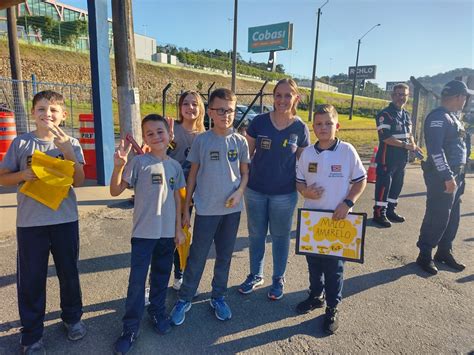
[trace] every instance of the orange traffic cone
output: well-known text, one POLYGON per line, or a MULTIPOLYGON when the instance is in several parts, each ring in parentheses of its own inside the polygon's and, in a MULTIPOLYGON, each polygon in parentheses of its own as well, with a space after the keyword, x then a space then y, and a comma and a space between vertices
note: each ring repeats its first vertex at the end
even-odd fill
POLYGON ((375 183, 376 181, 376 164, 375 160, 378 149, 377 147, 374 147, 373 155, 370 161, 369 170, 368 168, 367 175, 367 182, 370 183, 375 183))

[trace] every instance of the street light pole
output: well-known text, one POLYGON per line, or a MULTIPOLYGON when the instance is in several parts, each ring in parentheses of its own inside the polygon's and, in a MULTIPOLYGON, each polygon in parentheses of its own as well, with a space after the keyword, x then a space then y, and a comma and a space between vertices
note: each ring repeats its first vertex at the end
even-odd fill
POLYGON ((231 88, 234 93, 236 92, 236 77, 237 55, 237 30, 238 8, 238 0, 234 0, 234 27, 233 32, 234 30, 233 37, 233 48, 232 69, 232 73, 231 88))
POLYGON ((370 32, 375 28, 381 25, 382 24, 376 24, 365 33, 358 41, 358 45, 356 58, 356 62, 354 75, 353 82, 352 91, 351 104, 350 109, 349 120, 352 120, 353 114, 354 99, 355 93, 355 89, 357 77, 357 73, 359 56, 361 40, 370 32))
POLYGON ((317 53, 318 48, 319 32, 319 24, 320 20, 321 10, 329 1, 330 0, 326 0, 326 1, 319 9, 318 7, 317 20, 317 27, 316 32, 315 47, 313 65, 312 77, 311 90, 310 99, 309 110, 309 114, 308 121, 311 122, 312 120, 314 101, 315 82, 316 80, 315 75, 316 75, 317 53))

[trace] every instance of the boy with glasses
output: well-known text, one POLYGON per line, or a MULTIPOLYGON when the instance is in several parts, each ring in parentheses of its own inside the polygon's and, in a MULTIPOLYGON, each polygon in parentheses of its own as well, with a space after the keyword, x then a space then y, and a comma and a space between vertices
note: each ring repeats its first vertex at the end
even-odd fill
POLYGON ((216 253, 210 305, 215 310, 215 314, 218 319, 223 321, 231 318, 232 314, 228 304, 224 301, 228 279, 231 260, 239 224, 242 207, 242 196, 248 180, 249 151, 246 139, 232 129, 236 104, 236 95, 228 89, 217 89, 211 95, 209 101, 208 115, 213 120, 213 127, 208 131, 196 137, 187 158, 192 163, 187 182, 187 192, 183 218, 183 225, 189 225, 190 221, 189 208, 193 197, 196 210, 193 232, 193 241, 183 279, 183 283, 178 294, 178 299, 171 313, 171 322, 175 325, 181 325, 185 319, 185 314, 191 307, 191 301, 198 287, 212 242, 215 244, 216 253))

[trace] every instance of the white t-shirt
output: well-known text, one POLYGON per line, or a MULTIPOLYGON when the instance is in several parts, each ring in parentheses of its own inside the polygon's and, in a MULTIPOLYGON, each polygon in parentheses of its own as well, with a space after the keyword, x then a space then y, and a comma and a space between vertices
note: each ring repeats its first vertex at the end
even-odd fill
POLYGON ((310 199, 305 199, 304 208, 335 210, 338 205, 347 197, 352 183, 362 181, 366 176, 366 171, 355 148, 351 144, 338 140, 333 146, 326 150, 320 150, 314 145, 309 146, 304 149, 297 163, 296 172, 296 182, 304 183, 309 186, 315 183, 318 186, 324 187, 324 191, 320 199, 316 200, 310 199))

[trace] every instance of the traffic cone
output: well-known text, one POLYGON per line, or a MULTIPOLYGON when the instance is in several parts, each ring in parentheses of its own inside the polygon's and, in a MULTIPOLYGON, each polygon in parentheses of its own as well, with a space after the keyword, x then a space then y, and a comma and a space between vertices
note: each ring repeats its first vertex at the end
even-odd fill
POLYGON ((376 181, 376 164, 375 160, 378 149, 377 147, 374 147, 373 155, 370 161, 369 170, 368 168, 367 175, 367 182, 370 183, 375 183, 376 181))

